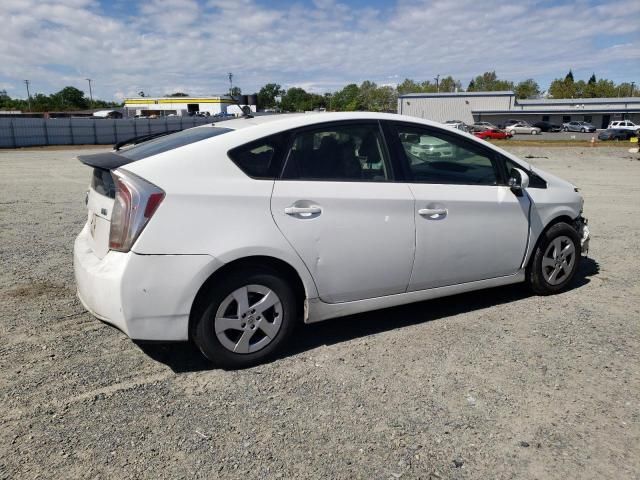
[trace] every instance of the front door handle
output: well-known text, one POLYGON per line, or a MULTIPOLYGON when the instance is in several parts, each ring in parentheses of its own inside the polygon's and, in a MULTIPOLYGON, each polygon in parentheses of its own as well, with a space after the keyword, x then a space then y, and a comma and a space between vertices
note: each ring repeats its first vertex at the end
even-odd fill
POLYGON ((284 209, 285 214, 290 215, 296 215, 307 216, 316 214, 320 214, 322 211, 321 207, 313 205, 306 207, 299 207, 291 206, 284 209))
POLYGON ((428 208, 424 208, 418 210, 419 215, 424 216, 430 217, 435 219, 437 218, 441 218, 447 215, 449 211, 445 208, 436 208, 432 209, 428 208))

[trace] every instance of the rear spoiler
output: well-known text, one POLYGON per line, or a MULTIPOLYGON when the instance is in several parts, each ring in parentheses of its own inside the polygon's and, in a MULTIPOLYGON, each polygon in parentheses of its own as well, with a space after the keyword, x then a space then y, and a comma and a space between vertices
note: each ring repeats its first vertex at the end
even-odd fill
POLYGON ((94 154, 77 156, 77 159, 84 164, 91 167, 106 170, 112 170, 136 161, 114 152, 103 152, 94 154))

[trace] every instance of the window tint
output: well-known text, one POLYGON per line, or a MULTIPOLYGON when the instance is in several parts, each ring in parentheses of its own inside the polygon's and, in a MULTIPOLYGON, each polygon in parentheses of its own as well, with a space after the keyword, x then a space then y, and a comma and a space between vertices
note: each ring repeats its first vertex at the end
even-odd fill
POLYGON ((246 174, 251 177, 259 179, 273 179, 278 175, 281 164, 282 153, 285 147, 286 140, 285 135, 280 134, 267 137, 233 149, 228 154, 232 161, 246 174))
POLYGON ((155 155, 183 146, 222 134, 233 130, 227 128, 211 127, 199 127, 187 129, 182 131, 145 142, 125 150, 118 151, 119 154, 132 160, 138 160, 155 155))
POLYGON ((498 185, 498 174, 493 162, 482 150, 461 139, 434 131, 422 129, 420 127, 398 126, 397 132, 405 154, 413 181, 423 183, 489 185, 498 185))
POLYGON ((388 181, 390 177, 383 141, 378 125, 373 123, 362 125, 353 124, 325 127, 321 129, 307 130, 296 134, 288 156, 283 178, 288 179, 350 181, 388 181))

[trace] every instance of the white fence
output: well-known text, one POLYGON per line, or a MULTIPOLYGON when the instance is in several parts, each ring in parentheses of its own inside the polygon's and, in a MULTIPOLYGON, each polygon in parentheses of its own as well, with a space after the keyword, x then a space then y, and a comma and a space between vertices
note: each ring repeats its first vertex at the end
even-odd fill
POLYGON ((143 135, 184 129, 212 122, 212 119, 203 117, 182 117, 178 116, 149 119, 142 118, 132 119, 57 118, 51 119, 27 118, 0 118, 0 148, 10 148, 32 146, 98 144, 112 144, 143 135))

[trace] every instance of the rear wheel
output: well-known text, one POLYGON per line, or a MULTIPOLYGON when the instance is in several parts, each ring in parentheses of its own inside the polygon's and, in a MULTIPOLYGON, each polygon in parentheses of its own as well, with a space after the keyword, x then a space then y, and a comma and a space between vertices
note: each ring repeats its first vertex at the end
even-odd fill
POLYGON ((230 369, 244 368, 261 363, 281 349, 291 334, 297 317, 297 307, 294 293, 290 285, 273 270, 256 268, 232 273, 221 282, 214 285, 202 303, 196 316, 197 322, 193 331, 193 340, 205 357, 217 366, 230 369))
POLYGON ((549 295, 562 291, 572 279, 576 272, 580 255, 580 242, 576 230, 566 223, 561 222, 554 225, 544 233, 535 251, 528 273, 528 281, 533 291, 540 295, 549 295))

